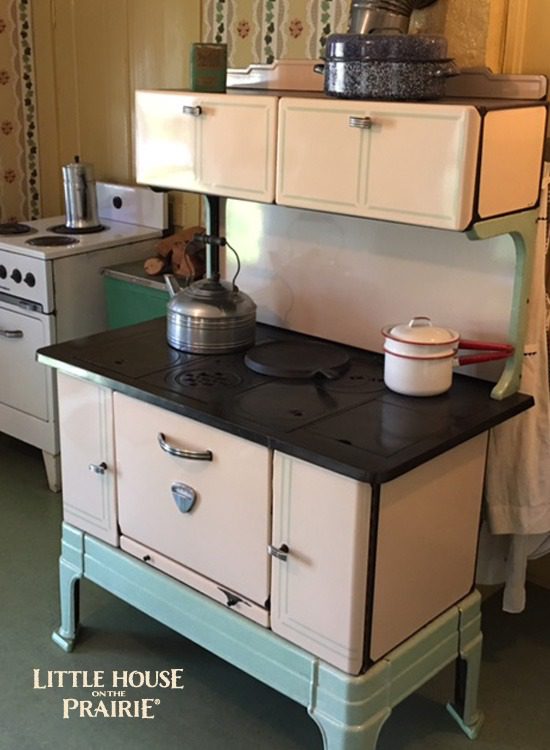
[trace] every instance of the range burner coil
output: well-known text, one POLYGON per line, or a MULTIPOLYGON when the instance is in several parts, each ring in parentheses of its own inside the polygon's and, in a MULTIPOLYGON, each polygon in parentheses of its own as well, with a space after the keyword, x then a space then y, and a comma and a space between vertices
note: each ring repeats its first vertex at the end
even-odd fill
POLYGON ((108 227, 100 224, 95 226, 83 228, 76 228, 70 227, 64 224, 59 224, 61 225, 56 225, 49 228, 49 231, 59 234, 66 234, 70 235, 79 234, 91 234, 100 232, 104 231, 108 229, 108 227))
POLYGON ((34 246, 42 247, 71 246, 79 243, 78 239, 74 237, 51 235, 40 235, 27 240, 26 239, 26 244, 34 246))
POLYGON ((29 233, 33 231, 29 225, 16 222, 7 222, 3 223, 0 223, 0 236, 14 236, 29 233))

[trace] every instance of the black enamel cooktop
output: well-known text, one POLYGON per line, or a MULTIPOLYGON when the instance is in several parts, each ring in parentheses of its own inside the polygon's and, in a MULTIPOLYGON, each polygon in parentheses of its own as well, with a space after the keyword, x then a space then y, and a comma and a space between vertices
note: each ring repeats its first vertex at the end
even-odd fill
MULTIPOLYGON (((423 398, 401 396, 386 389, 383 382, 383 355, 338 344, 332 344, 349 363, 337 377, 281 378, 256 372, 245 365, 245 352, 217 355, 197 355, 173 350, 166 342, 166 319, 160 319, 39 349, 38 360, 63 371, 75 373, 111 388, 354 478, 376 484, 385 482, 532 406, 531 396, 516 394, 502 401, 490 399, 491 383, 455 374, 451 391, 440 396, 423 398)), ((257 328, 256 345, 271 342, 290 342, 293 347, 318 343, 319 339, 259 324, 257 328)))

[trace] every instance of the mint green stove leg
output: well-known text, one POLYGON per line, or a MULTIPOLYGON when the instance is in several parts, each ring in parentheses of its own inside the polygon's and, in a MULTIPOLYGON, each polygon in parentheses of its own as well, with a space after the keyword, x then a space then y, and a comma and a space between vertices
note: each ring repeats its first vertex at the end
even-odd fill
POLYGON ((376 750, 378 738, 383 725, 391 713, 391 685, 392 669, 390 661, 382 660, 363 674, 353 678, 321 662, 317 666, 312 704, 307 711, 319 727, 323 738, 324 750, 376 750))
POLYGON ((464 654, 464 659, 459 660, 457 667, 458 673, 461 674, 460 681, 464 681, 464 695, 455 700, 455 704, 448 704, 446 708, 465 734, 471 739, 476 739, 479 735, 484 719, 482 712, 477 709, 477 688, 479 676, 481 657, 481 638, 478 647, 472 646, 471 651, 464 654))
POLYGON ((318 714, 310 714, 319 727, 322 735, 324 750, 376 750, 378 738, 383 725, 390 715, 392 710, 387 709, 374 716, 359 726, 350 727, 335 722, 329 717, 322 716, 318 714))
POLYGON ((78 624, 78 613, 79 581, 83 574, 84 534, 64 523, 63 528, 62 553, 59 564, 61 626, 52 635, 53 641, 65 651, 69 652, 73 650, 78 624))
POLYGON ((477 601, 472 595, 466 607, 458 605, 460 613, 459 640, 459 654, 456 667, 457 671, 456 676, 455 703, 447 705, 447 709, 467 736, 471 739, 476 739, 480 732, 484 717, 477 707, 478 691, 482 652, 482 635, 480 629, 481 618, 480 609, 480 597, 477 593, 477 601))

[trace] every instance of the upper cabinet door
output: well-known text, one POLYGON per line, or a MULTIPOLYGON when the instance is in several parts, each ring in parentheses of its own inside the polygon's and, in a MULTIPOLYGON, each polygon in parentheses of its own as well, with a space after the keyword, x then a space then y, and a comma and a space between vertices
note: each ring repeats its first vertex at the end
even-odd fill
POLYGON ((172 91, 137 91, 136 96, 136 178, 139 183, 271 203, 274 199, 277 97, 176 92, 172 91))
POLYGON ((278 145, 277 202, 286 205, 451 229, 464 229, 472 220, 481 117, 474 107, 452 105, 283 98, 280 103, 278 145))

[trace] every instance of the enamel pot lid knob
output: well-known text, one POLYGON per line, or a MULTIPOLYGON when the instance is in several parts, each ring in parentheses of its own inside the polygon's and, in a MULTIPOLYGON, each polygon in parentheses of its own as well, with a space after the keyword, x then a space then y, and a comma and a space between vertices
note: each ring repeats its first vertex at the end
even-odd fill
POLYGON ((382 333, 386 338, 405 343, 421 345, 443 345, 456 343, 459 339, 459 333, 453 329, 434 326, 430 318, 426 316, 415 316, 406 324, 389 325, 382 329, 382 333))

